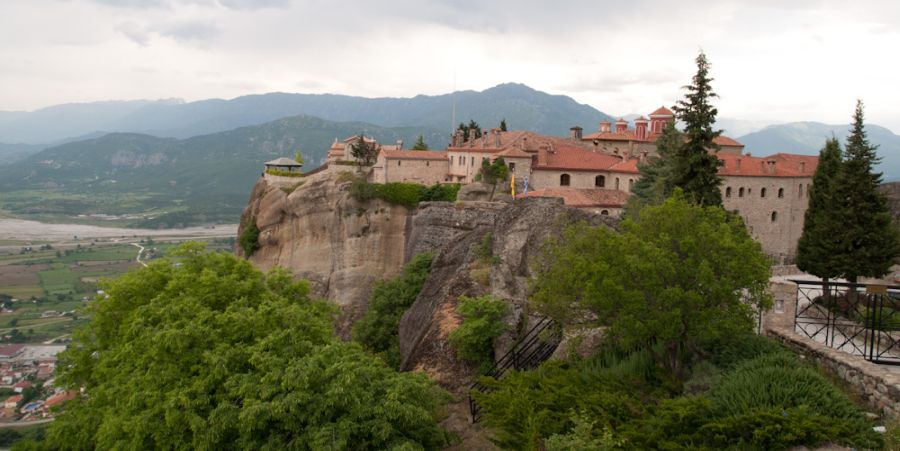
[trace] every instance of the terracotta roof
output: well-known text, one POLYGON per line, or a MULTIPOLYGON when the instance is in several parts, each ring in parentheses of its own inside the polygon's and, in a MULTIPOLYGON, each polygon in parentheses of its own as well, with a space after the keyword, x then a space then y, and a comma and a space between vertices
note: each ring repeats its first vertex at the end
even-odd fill
POLYGON ((530 154, 519 149, 514 147, 510 147, 497 153, 496 155, 501 157, 516 158, 531 158, 533 154, 530 154))
POLYGON ((30 381, 24 380, 19 382, 14 385, 14 388, 26 388, 32 386, 32 384, 30 381))
POLYGON ((15 355, 19 353, 25 346, 21 344, 13 344, 0 347, 0 357, 10 357, 15 355))
POLYGON ((644 141, 637 138, 633 131, 627 130, 624 132, 599 132, 583 136, 581 140, 594 140, 621 141, 644 141))
POLYGON ((722 135, 713 139, 715 143, 721 146, 731 146, 744 147, 743 144, 729 137, 722 135))
POLYGON ((616 124, 623 123, 629 123, 623 118, 619 118, 616 122, 616 124))
POLYGON ((584 189, 562 188, 545 188, 532 191, 526 194, 521 194, 516 196, 517 198, 538 197, 551 197, 562 198, 565 205, 572 207, 620 207, 624 206, 630 195, 624 191, 609 189, 584 189))
POLYGON ((633 121, 636 122, 648 122, 649 120, 643 116, 640 116, 633 121))
POLYGON ((650 112, 650 116, 658 116, 662 115, 673 116, 674 114, 672 111, 664 106, 661 106, 661 107, 651 113, 650 112))
POLYGON ((77 391, 72 390, 56 394, 48 398, 44 404, 45 408, 49 409, 53 407, 66 401, 72 400, 79 395, 77 391))
POLYGON ((21 395, 15 395, 8 398, 7 398, 5 402, 8 403, 16 403, 20 402, 23 398, 23 396, 21 395))
POLYGON ((765 157, 761 157, 724 153, 720 153, 716 156, 724 162, 724 166, 719 169, 719 175, 726 176, 773 177, 812 177, 818 164, 818 157, 780 153, 765 157))
POLYGON ((447 160, 447 151, 422 151, 383 149, 382 147, 381 152, 386 158, 391 159, 422 160, 447 160))

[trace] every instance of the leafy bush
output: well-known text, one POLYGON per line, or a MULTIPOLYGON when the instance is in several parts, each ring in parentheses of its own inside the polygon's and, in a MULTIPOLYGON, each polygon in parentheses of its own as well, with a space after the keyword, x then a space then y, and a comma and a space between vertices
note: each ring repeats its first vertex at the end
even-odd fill
POLYGON ((294 177, 303 177, 306 175, 301 172, 295 172, 273 169, 266 169, 265 173, 273 176, 294 177))
POLYGON ((449 341, 459 357, 481 364, 482 368, 489 366, 493 363, 493 340, 503 334, 509 327, 500 320, 508 312, 508 304, 504 301, 487 295, 473 298, 462 296, 456 311, 463 317, 463 323, 449 334, 449 341))
POLYGON ((488 162, 488 160, 482 160, 482 167, 479 174, 486 183, 493 184, 497 183, 499 181, 506 181, 509 177, 509 171, 503 158, 499 157, 492 163, 488 162))
POLYGON ((91 323, 74 334, 72 346, 60 355, 57 380, 68 389, 86 388, 86 396, 74 399, 49 427, 46 444, 53 449, 438 449, 447 444, 445 434, 437 425, 438 409, 447 396, 421 373, 397 373, 356 345, 335 339, 331 320, 336 308, 324 301, 310 299, 308 282, 294 280, 282 269, 263 274, 249 263, 226 253, 207 253, 195 242, 179 249, 179 265, 161 259, 104 285, 107 295, 103 302, 91 304, 91 323))
POLYGON ((248 258, 260 247, 259 240, 260 231, 257 227, 255 217, 251 217, 241 234, 239 240, 240 245, 244 252, 245 257, 248 258))
POLYGON ((793 355, 789 349, 779 342, 773 339, 753 333, 749 333, 731 337, 727 337, 707 350, 712 354, 712 363, 721 368, 728 369, 733 367, 738 364, 757 357, 771 354, 784 353, 789 355, 793 355))
POLYGON ((359 178, 354 177, 348 192, 358 201, 363 202, 378 198, 395 205, 401 205, 410 208, 415 208, 421 201, 455 201, 460 185, 456 184, 438 184, 428 187, 419 184, 395 182, 383 184, 369 183, 359 178))
POLYGON ((376 284, 365 315, 353 327, 353 338, 366 349, 378 355, 391 367, 400 368, 400 355, 398 329, 400 320, 405 311, 411 306, 420 292, 430 271, 433 254, 424 253, 416 256, 405 266, 400 274, 391 280, 383 281, 376 284))

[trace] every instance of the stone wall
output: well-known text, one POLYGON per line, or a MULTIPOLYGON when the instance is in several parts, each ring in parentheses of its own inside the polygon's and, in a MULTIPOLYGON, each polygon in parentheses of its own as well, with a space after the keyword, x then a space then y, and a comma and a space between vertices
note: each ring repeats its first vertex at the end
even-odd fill
POLYGON ((529 182, 531 189, 552 188, 556 188, 561 186, 561 176, 568 173, 570 182, 569 187, 579 189, 591 189, 598 188, 595 184, 597 175, 605 177, 604 189, 617 189, 626 192, 630 192, 633 185, 639 177, 640 174, 620 173, 605 171, 580 171, 546 170, 542 169, 534 172, 530 177, 529 182))
POLYGON ((385 159, 382 153, 373 167, 373 182, 380 183, 401 182, 422 184, 428 186, 447 181, 448 165, 447 160, 429 159, 401 159, 393 158, 385 159))
POLYGON ((801 356, 815 363, 821 368, 844 381, 854 390, 870 409, 887 417, 896 417, 900 409, 900 373, 893 371, 888 367, 867 362, 860 356, 851 355, 825 346, 804 337, 789 329, 773 328, 767 331, 769 336, 782 342, 801 356))
POLYGON ((811 182, 811 177, 750 177, 724 176, 721 187, 724 206, 726 210, 738 212, 743 219, 751 236, 761 243, 764 251, 775 258, 778 263, 792 262, 796 254, 796 246, 802 231, 805 212, 807 208, 808 192, 811 182), (783 194, 779 196, 780 189, 783 194))

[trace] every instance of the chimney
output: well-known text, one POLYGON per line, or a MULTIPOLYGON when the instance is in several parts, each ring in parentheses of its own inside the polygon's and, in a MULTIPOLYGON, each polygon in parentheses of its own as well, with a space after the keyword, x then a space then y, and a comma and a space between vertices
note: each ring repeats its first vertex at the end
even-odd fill
POLYGON ((401 139, 399 140, 397 140, 397 144, 398 150, 402 150, 403 148, 403 140, 401 139))
POLYGON ((735 159, 736 163, 736 168, 739 172, 741 169, 741 158, 739 157, 735 159))
POLYGON ((608 121, 603 120, 599 124, 599 132, 602 133, 609 133, 611 130, 611 123, 608 121))
POLYGON ((616 121, 615 127, 616 125, 615 132, 618 133, 623 133, 627 131, 628 123, 623 119, 625 118, 621 118, 616 121))
POLYGON ((800 164, 800 171, 801 173, 805 173, 806 165, 805 161, 801 161, 800 164))
POLYGON ((577 141, 581 141, 582 137, 582 133, 583 129, 582 128, 578 126, 573 126, 575 127, 570 128, 570 138, 573 140, 577 141))
POLYGON ((635 120, 635 134, 637 139, 643 140, 647 139, 649 135, 647 127, 648 123, 648 120, 642 116, 635 120))
POLYGON ((491 130, 493 137, 493 146, 497 148, 498 148, 502 147, 501 134, 501 130, 496 128, 491 130))
POLYGON ((767 171, 770 175, 775 173, 776 164, 776 160, 769 160, 765 163, 767 163, 767 171))
POLYGON ((546 166, 548 157, 547 153, 548 153, 546 146, 540 146, 538 150, 538 166, 546 166))
POLYGON ((463 130, 458 129, 454 132, 452 141, 453 143, 453 147, 462 147, 464 140, 464 134, 463 130))
POLYGON ((523 137, 521 141, 521 148, 523 151, 527 151, 528 149, 528 140, 527 136, 525 137, 523 137))

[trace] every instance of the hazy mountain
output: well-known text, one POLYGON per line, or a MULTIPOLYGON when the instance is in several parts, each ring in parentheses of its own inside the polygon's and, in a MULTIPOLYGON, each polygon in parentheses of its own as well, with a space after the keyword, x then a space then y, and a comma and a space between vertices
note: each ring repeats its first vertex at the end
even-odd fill
MULTIPOLYGON (((744 151, 749 151, 757 155, 767 155, 780 152, 816 155, 824 145, 826 139, 835 136, 844 144, 850 128, 850 124, 832 125, 816 122, 795 122, 768 126, 759 131, 742 136, 736 139, 746 146, 744 151)), ((900 180, 900 137, 884 127, 872 124, 867 124, 866 129, 870 142, 880 146, 877 152, 883 161, 875 168, 884 173, 884 181, 900 180)))
POLYGON ((263 162, 281 156, 291 156, 300 148, 310 170, 323 160, 333 140, 364 132, 385 144, 403 140, 407 149, 421 132, 432 143, 446 138, 443 132, 420 128, 386 128, 360 122, 337 123, 308 116, 295 116, 259 125, 185 139, 161 138, 143 134, 116 133, 46 149, 8 166, 0 167, 1 208, 17 214, 32 215, 62 214, 69 215, 96 213, 116 214, 137 213, 155 209, 173 214, 142 225, 148 226, 216 220, 236 221, 254 182, 261 172, 263 162))
MULTIPOLYGON (((19 112, 0 112, 0 142, 43 143, 102 130, 110 132, 137 132, 162 137, 184 138, 268 122, 279 118, 303 114, 341 122, 354 121, 371 123, 384 127, 418 126, 440 130, 449 136, 455 106, 457 123, 474 119, 485 128, 498 127, 501 119, 505 117, 510 128, 525 129, 551 134, 566 134, 571 126, 578 125, 592 131, 600 120, 609 119, 607 115, 587 105, 580 104, 569 97, 544 93, 520 84, 501 84, 481 92, 465 91, 435 96, 420 95, 412 98, 366 98, 341 95, 276 93, 243 96, 230 100, 213 99, 186 103, 170 101, 106 102, 55 106, 29 113, 19 112)), ((444 141, 434 141, 430 145, 443 145, 444 141)))
POLYGON ((28 156, 41 150, 43 146, 26 144, 16 144, 0 143, 0 166, 8 165, 23 159, 28 156))

